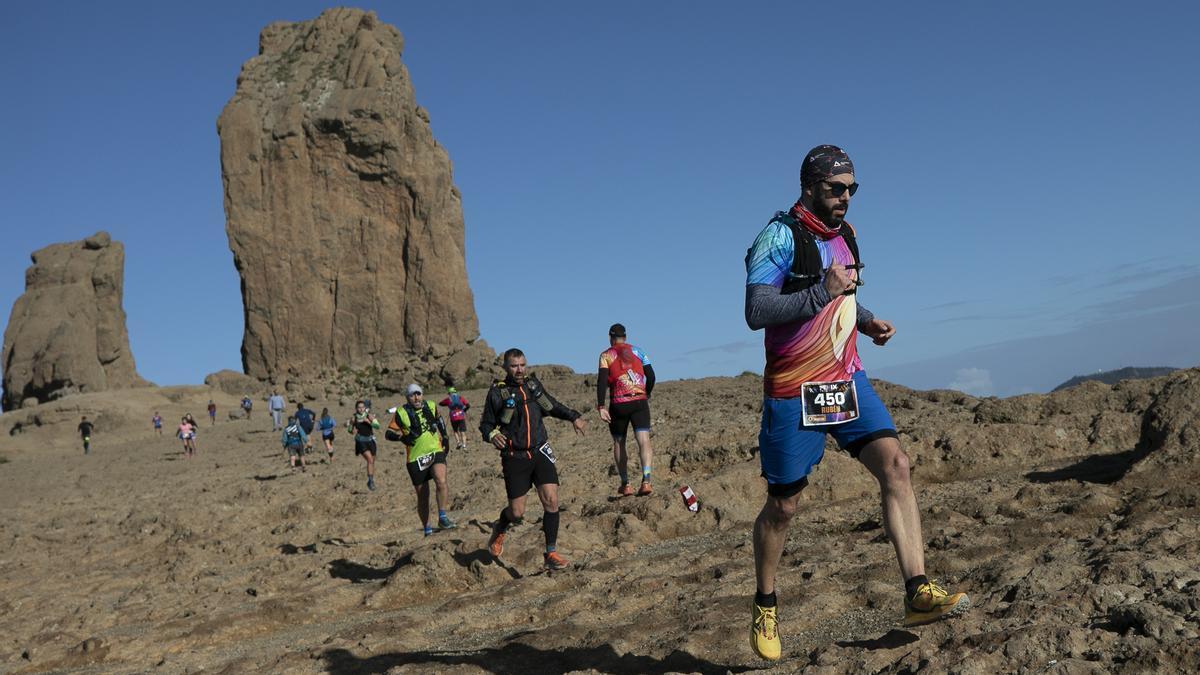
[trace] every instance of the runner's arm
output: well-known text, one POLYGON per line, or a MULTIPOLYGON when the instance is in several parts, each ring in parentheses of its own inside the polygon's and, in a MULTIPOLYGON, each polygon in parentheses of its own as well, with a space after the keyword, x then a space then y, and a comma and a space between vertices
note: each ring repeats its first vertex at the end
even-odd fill
POLYGON ((857 312, 856 319, 856 325, 860 331, 875 318, 874 314, 867 309, 860 303, 856 303, 857 312))
POLYGON ((644 364, 644 373, 646 377, 646 393, 648 398, 651 396, 656 380, 654 369, 650 364, 644 364))
POLYGON ((547 414, 552 417, 572 422, 581 417, 580 413, 564 405, 547 392, 544 392, 545 396, 549 399, 552 405, 551 409, 547 414))
POLYGON ((781 294, 781 289, 769 284, 751 284, 746 286, 745 317, 747 325, 753 330, 791 322, 809 320, 818 314, 832 300, 823 284, 818 283, 804 290, 789 294, 781 294))
POLYGON ((605 367, 601 367, 598 372, 596 388, 597 392, 597 409, 604 407, 606 399, 609 374, 609 368, 605 367))
POLYGON ((500 403, 499 398, 499 392, 494 388, 488 392, 485 402, 484 410, 481 416, 479 427, 483 440, 487 442, 491 442, 492 431, 499 432, 497 415, 495 410, 500 403))

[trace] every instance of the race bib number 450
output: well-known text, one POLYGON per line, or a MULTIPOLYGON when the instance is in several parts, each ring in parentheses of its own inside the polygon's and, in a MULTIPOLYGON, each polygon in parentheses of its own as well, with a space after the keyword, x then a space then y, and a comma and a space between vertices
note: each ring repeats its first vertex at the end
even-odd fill
POLYGON ((842 423, 857 419, 859 415, 855 384, 853 380, 830 382, 810 382, 802 384, 802 426, 816 426, 842 423))

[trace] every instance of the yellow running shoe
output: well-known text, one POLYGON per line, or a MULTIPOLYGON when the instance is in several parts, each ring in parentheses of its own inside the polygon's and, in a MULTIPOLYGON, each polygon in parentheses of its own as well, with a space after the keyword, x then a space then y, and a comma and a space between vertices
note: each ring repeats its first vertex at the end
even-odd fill
POLYGON ((761 607, 754 603, 753 608, 753 618, 750 639, 752 649, 759 657, 768 660, 778 660, 781 656, 781 642, 778 632, 777 607, 761 607))
POLYGON ((971 605, 968 595, 962 592, 951 594, 932 581, 919 586, 913 596, 905 599, 905 617, 903 623, 905 627, 917 626, 930 623, 966 612, 971 605))

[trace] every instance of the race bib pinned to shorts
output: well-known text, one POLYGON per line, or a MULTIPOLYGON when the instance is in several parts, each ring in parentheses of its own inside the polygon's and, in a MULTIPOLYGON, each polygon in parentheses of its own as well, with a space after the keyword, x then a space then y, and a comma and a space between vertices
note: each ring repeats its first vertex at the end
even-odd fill
POLYGON ((859 417, 859 412, 855 384, 853 380, 829 382, 809 382, 802 384, 802 407, 801 426, 816 426, 837 424, 851 421, 859 417))
POLYGON ((428 468, 433 462, 434 458, 434 454, 428 454, 423 456, 416 459, 417 468, 422 471, 428 468))
POLYGON ((548 442, 539 448, 539 452, 541 452, 552 464, 556 464, 556 458, 554 452, 548 442))

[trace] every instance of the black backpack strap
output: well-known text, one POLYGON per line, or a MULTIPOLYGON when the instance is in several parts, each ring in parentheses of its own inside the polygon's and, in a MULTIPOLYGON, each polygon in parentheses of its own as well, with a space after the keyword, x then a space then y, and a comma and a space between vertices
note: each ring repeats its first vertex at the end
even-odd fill
POLYGON ((843 223, 840 232, 843 239, 847 245, 851 253, 856 264, 861 264, 861 258, 857 243, 856 234, 853 228, 849 224, 843 223))
POLYGON ((773 220, 782 222, 788 226, 793 236, 793 244, 794 248, 792 268, 788 278, 784 282, 781 293, 789 294, 804 290, 819 282, 823 270, 821 256, 813 235, 797 221, 787 213, 778 212, 773 220))

